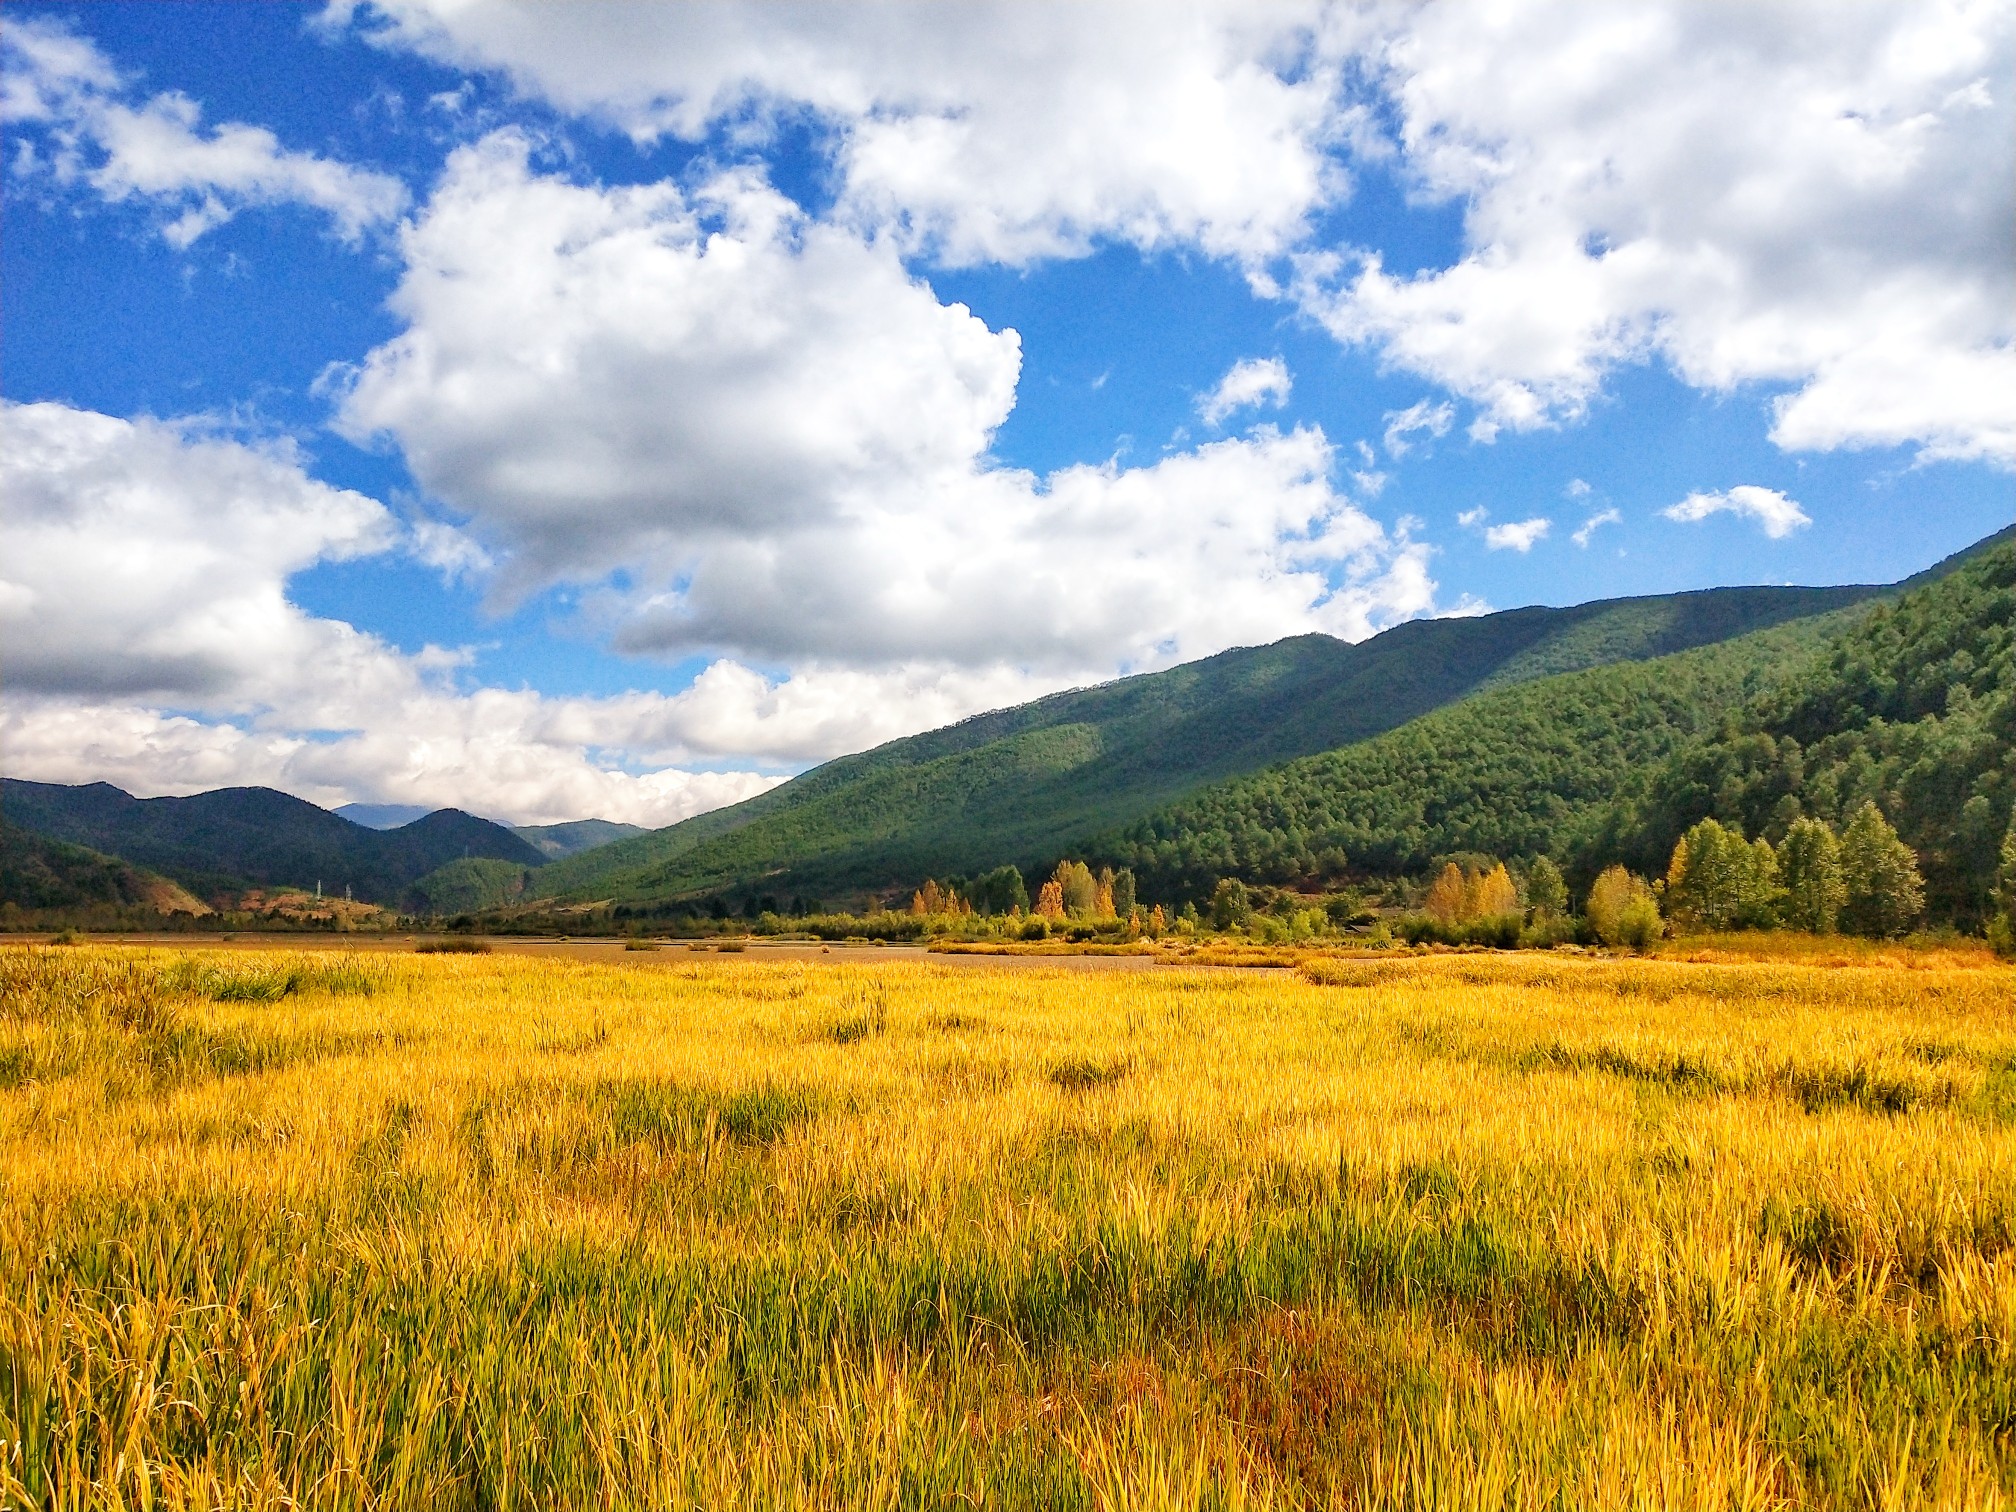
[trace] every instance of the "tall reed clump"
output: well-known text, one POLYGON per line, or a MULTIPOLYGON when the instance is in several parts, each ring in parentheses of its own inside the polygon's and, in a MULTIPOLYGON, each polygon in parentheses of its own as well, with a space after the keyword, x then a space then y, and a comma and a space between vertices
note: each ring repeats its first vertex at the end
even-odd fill
POLYGON ((0 950, 0 1504, 45 1507, 1029 1506, 1034 1507, 1999 1507, 2016 1498, 2016 978, 2003 969, 1466 956, 1311 961, 1289 974, 886 963, 872 968, 672 956, 612 967, 525 957, 185 954, 88 946, 0 950))

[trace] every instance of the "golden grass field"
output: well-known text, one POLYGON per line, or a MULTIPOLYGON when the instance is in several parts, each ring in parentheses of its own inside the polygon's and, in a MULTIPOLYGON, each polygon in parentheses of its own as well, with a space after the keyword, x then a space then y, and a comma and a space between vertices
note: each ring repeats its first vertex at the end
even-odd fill
POLYGON ((2016 971, 1982 964, 1659 961, 1480 954, 1305 961, 1295 974, 1125 963, 1107 971, 909 960, 865 964, 668 954, 606 965, 518 956, 288 954, 80 946, 0 951, 0 1501, 38 1507, 915 1507, 1988 1508, 2016 1504, 2016 971))

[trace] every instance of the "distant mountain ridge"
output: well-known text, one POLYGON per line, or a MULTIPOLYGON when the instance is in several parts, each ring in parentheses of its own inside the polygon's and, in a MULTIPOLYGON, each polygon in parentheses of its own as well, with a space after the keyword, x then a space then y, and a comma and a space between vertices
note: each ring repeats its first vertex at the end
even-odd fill
POLYGON ((511 826, 512 831, 548 858, 558 858, 573 855, 621 840, 649 833, 646 827, 601 819, 592 818, 545 825, 529 825, 511 826))
POLYGON ((739 888, 778 897, 858 898, 934 875, 967 874, 1010 861, 1027 868, 1219 781, 1377 736, 1444 705, 1498 686, 1621 661, 1642 661, 1859 604, 1890 588, 1737 588, 1406 623, 1356 645, 1312 634, 1038 700, 828 763, 756 798, 542 869, 531 885, 542 896, 636 902, 701 897, 739 888))
MULTIPOLYGON (((554 858, 575 854, 613 841, 647 833, 646 827, 593 818, 542 825, 501 825, 529 843, 545 857, 554 858)), ((440 811, 409 804, 374 804, 356 802, 340 805, 331 812, 362 827, 384 831, 401 828, 440 811)))
POLYGON ((291 795, 260 787, 222 789, 187 797, 137 798, 107 783, 72 786, 0 778, 0 815, 22 829, 156 871, 203 897, 239 892, 249 886, 319 886, 335 895, 347 889, 359 900, 395 906, 413 883, 451 861, 477 857, 539 867, 547 858, 533 845, 502 826, 453 809, 440 810, 395 830, 370 830, 291 795))
POLYGON ((2010 806, 1994 763, 2016 747, 2016 714, 2007 689, 2013 526, 1897 586, 1735 588, 1405 624, 1355 645, 1311 634, 1002 709, 826 764, 756 798, 652 833, 598 819, 515 830, 451 808, 384 830, 359 823, 399 817, 393 805, 346 806, 347 818, 264 787, 225 789, 186 798, 139 799, 115 787, 0 780, 7 896, 72 888, 105 903, 151 887, 218 897, 254 886, 310 886, 425 911, 469 911, 548 899, 676 906, 726 894, 857 903, 915 885, 924 875, 969 875, 1011 861, 1030 871, 1066 853, 1125 861, 1159 885, 1193 888, 1207 876, 1308 877, 1343 856, 1390 868, 1472 841, 1510 855, 1588 852, 1598 829, 1611 850, 1655 847, 1661 826, 1741 791, 1750 829, 1762 797, 1797 797, 1800 744, 1854 752, 1834 759, 1855 781, 1888 770, 1893 794, 1964 766, 1976 788, 1953 844, 1914 819, 1935 889, 1961 918, 1977 900, 1987 821, 2010 806), (1820 653, 1862 660, 1812 677, 1835 701, 1823 712, 1774 713, 1754 700, 1820 653), (1884 602, 1926 585, 1903 601, 1919 616, 1982 618, 1989 639, 1968 641, 1949 625, 1899 638, 1884 602), (1900 704, 1893 692, 1924 674, 1946 680, 1900 704), (1779 768, 1758 769, 1757 749, 1780 749, 1779 768), (1371 807, 1354 819, 1348 793, 1363 790, 1371 807), (1857 642, 1864 623, 1892 638, 1857 642))

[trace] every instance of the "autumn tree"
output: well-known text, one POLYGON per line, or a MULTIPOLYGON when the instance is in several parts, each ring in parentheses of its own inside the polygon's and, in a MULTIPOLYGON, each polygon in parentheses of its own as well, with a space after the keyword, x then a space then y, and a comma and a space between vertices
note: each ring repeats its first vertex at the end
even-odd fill
POLYGON ((1042 884, 1034 911, 1036 916, 1052 921, 1061 921, 1066 917, 1066 913, 1061 882, 1054 877, 1042 884))
POLYGON ((1619 865, 1612 865, 1595 880, 1586 903, 1586 915, 1592 930, 1604 944, 1643 949, 1660 935, 1661 923, 1657 902, 1648 884, 1619 865))
POLYGON ((1918 918, 1923 910, 1924 889, 1915 854, 1905 845, 1873 802, 1866 802, 1854 813, 1840 840, 1840 861, 1845 883, 1845 897, 1840 919, 1844 928, 1851 933, 1885 938, 1903 934, 1918 918))
POLYGON ((1469 902, 1468 890, 1462 870, 1453 861, 1446 864, 1424 897, 1422 907, 1424 912, 1442 925, 1455 925, 1466 921, 1469 902))
POLYGON ((1114 893, 1115 876, 1111 868, 1102 868, 1096 879, 1095 898, 1092 912, 1095 917, 1103 919, 1116 917, 1116 907, 1114 893))
POLYGON ((1839 843, 1830 826, 1814 818, 1801 818, 1792 823, 1778 849, 1779 876, 1783 892, 1783 915, 1790 927, 1817 934, 1833 934, 1846 898, 1839 843))
POLYGON ((1517 889, 1502 861, 1487 872, 1473 873, 1466 881, 1466 903, 1469 920, 1498 918, 1521 913, 1517 889))
POLYGON ((1451 927, 1484 920, 1520 913, 1517 889, 1503 863, 1497 863, 1489 871, 1461 869, 1454 861, 1446 864, 1423 898, 1423 911, 1440 924, 1451 927))

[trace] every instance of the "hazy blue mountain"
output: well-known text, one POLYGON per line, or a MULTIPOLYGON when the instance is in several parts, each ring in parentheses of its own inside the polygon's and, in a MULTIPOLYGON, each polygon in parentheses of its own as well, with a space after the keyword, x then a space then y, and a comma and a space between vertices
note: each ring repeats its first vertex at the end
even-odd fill
POLYGON ((513 832, 551 859, 570 856, 621 840, 649 833, 644 827, 599 819, 585 819, 554 824, 513 826, 513 832))
POLYGON ((434 810, 421 805, 349 803, 338 807, 331 812, 353 823, 373 830, 389 830, 399 828, 423 818, 434 810))

